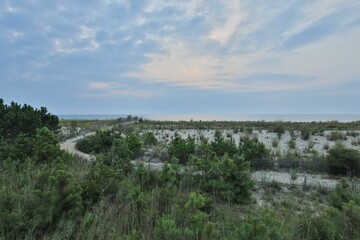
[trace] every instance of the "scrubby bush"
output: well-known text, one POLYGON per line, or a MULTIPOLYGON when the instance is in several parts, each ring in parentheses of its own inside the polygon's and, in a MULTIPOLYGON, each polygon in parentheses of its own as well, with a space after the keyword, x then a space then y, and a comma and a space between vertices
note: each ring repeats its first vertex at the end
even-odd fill
POLYGON ((351 201, 358 203, 356 204, 360 204, 360 196, 357 194, 351 191, 349 183, 345 178, 342 178, 336 186, 335 188, 329 196, 329 201, 332 206, 341 210, 343 207, 343 205, 351 201))
POLYGON ((343 175, 350 174, 358 176, 360 176, 360 155, 359 151, 352 149, 348 149, 343 145, 339 143, 337 143, 333 148, 329 150, 328 160, 331 173, 337 175, 343 175))
POLYGON ((143 141, 145 146, 155 146, 157 143, 157 139, 154 134, 153 132, 146 132, 143 137, 143 141))
POLYGON ((75 146, 78 150, 83 151, 81 152, 89 153, 93 152, 98 154, 101 153, 106 153, 111 149, 114 138, 111 133, 110 131, 97 131, 95 135, 89 136, 85 138, 78 140, 75 146))
POLYGON ((342 140, 346 140, 346 136, 343 132, 337 131, 332 131, 328 137, 328 140, 333 141, 342 140))
POLYGON ((282 235, 281 229, 282 223, 277 219, 276 212, 269 208, 265 207, 258 210, 255 215, 248 216, 248 218, 244 219, 242 223, 238 227, 236 231, 236 239, 247 240, 261 240, 265 239, 272 240, 282 239, 282 235))
POLYGON ((309 139, 311 135, 311 131, 307 128, 303 128, 302 130, 301 128, 301 138, 306 141, 307 140, 309 139))
POLYGON ((190 155, 194 153, 195 149, 195 140, 189 136, 186 140, 182 139, 180 136, 176 136, 169 145, 168 150, 170 157, 175 157, 179 160, 180 164, 186 164, 189 159, 190 155))
POLYGON ((343 210, 345 216, 345 220, 346 224, 345 225, 345 232, 346 232, 345 236, 349 239, 360 239, 360 206, 353 201, 350 201, 344 205, 343 210))
POLYGON ((272 146, 273 148, 277 148, 279 143, 279 140, 276 138, 275 137, 272 141, 272 146))
MULTIPOLYGON (((254 183, 251 179, 250 172, 250 166, 249 162, 245 161, 244 157, 235 155, 231 159, 226 153, 219 162, 218 158, 214 158, 210 164, 210 168, 205 176, 205 180, 202 184, 207 192, 215 194, 226 201, 240 203, 249 201, 251 196, 251 191, 253 187, 254 183)), ((201 168, 198 170, 202 170, 201 168)))
POLYGON ((298 217, 298 220, 296 224, 292 239, 297 240, 334 240, 343 239, 344 234, 343 219, 341 212, 340 212, 335 209, 330 209, 327 211, 323 212, 319 215, 315 214, 308 209, 298 217))
POLYGON ((296 141, 293 139, 291 139, 288 143, 289 148, 292 149, 296 149, 296 141))
POLYGON ((222 136, 221 132, 217 130, 215 133, 214 137, 214 141, 211 142, 212 151, 214 151, 217 155, 221 157, 222 156, 225 154, 227 154, 230 156, 232 156, 237 153, 237 148, 234 139, 230 138, 226 139, 222 136))
POLYGON ((134 133, 133 133, 129 135, 128 135, 125 140, 126 143, 130 152, 130 155, 132 159, 139 157, 141 153, 142 148, 142 144, 138 136, 134 133))
POLYGON ((264 144, 260 142, 256 139, 251 139, 247 138, 245 139, 239 143, 238 152, 240 155, 244 155, 246 161, 250 161, 251 162, 254 160, 258 159, 262 159, 268 156, 269 152, 268 148, 267 150, 264 144))
POLYGON ((281 122, 277 122, 275 128, 274 126, 273 131, 277 133, 279 139, 281 139, 281 137, 285 132, 285 128, 281 122))

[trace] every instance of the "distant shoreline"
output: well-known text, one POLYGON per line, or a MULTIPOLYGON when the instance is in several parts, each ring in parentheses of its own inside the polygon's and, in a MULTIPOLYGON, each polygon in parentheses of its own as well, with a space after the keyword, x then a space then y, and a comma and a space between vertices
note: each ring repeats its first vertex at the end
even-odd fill
MULTIPOLYGON (((313 122, 311 121, 320 122, 326 122, 330 121, 347 122, 360 121, 360 114, 232 114, 234 115, 226 114, 146 114, 142 115, 132 115, 135 116, 141 117, 144 119, 160 121, 192 121, 190 120, 199 121, 262 121, 271 122, 275 121, 294 122, 313 122)), ((59 114, 59 119, 70 120, 110 120, 127 117, 129 114, 59 114)))

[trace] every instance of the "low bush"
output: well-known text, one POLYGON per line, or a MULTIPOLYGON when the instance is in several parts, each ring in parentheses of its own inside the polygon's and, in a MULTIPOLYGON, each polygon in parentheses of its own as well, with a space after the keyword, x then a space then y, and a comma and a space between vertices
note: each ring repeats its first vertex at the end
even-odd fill
POLYGON ((343 145, 339 143, 337 143, 333 148, 328 151, 329 153, 328 157, 327 157, 329 164, 330 169, 330 173, 337 175, 345 175, 350 174, 356 176, 360 176, 360 155, 359 151, 352 149, 348 149, 343 145))
POLYGON ((343 132, 337 131, 333 131, 330 133, 331 134, 327 136, 328 140, 332 141, 345 140, 346 140, 346 136, 343 132))

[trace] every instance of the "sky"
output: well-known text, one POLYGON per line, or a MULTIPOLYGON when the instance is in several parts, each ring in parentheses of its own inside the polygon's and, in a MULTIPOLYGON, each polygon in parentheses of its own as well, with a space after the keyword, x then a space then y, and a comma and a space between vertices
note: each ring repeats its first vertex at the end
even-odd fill
POLYGON ((12 101, 37 107, 44 106, 52 113, 59 114, 360 114, 360 0, 191 0, 66 0, 60 1, 38 0, 0 0, 0 96, 7 104, 12 101))

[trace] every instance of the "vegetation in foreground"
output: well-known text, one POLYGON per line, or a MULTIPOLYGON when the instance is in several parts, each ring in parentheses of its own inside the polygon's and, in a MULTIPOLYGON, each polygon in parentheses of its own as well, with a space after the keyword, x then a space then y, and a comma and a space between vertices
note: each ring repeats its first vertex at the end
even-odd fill
MULTIPOLYGON (((138 156, 142 149, 157 144, 151 135, 141 137, 133 132, 131 127, 115 132, 100 132, 85 142, 84 147, 89 147, 88 151, 97 153, 97 161, 91 163, 82 161, 60 150, 58 134, 55 127, 42 120, 32 127, 24 129, 22 123, 24 108, 16 104, 8 106, 0 101, 0 182, 0 239, 7 239, 360 239, 360 195, 345 178, 333 191, 291 188, 285 191, 275 183, 268 186, 255 186, 250 178, 249 171, 252 154, 263 154, 261 148, 233 146, 231 142, 220 137, 213 143, 196 144, 189 139, 175 138, 169 149, 170 163, 159 172, 150 171, 142 165, 134 168, 130 161, 138 156), (14 133, 10 134, 5 130, 11 116, 14 133), (180 173, 179 165, 189 165, 185 172, 180 173), (205 174, 191 174, 200 170, 205 174)), ((56 121, 56 117, 45 111, 45 115, 56 121)), ((31 108, 31 113, 39 111, 31 108)))

